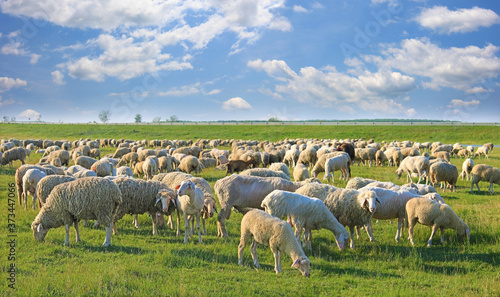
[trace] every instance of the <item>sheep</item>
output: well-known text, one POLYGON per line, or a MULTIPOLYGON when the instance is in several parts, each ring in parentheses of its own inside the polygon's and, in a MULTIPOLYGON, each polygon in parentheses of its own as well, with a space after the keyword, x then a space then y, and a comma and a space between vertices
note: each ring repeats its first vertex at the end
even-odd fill
POLYGON ((133 172, 131 168, 127 166, 121 166, 115 169, 116 173, 117 176, 124 175, 128 176, 133 177, 133 172))
POLYGON ((376 193, 370 190, 364 191, 337 188, 329 193, 325 198, 324 203, 341 224, 349 227, 351 240, 350 247, 354 250, 354 241, 353 237, 354 233, 354 228, 365 226, 371 241, 376 241, 369 227, 373 213, 377 210, 376 202, 380 204, 376 193))
MULTIPOLYGON (((411 199, 417 197, 423 197, 406 190, 396 190, 398 191, 374 187, 366 187, 361 190, 370 190, 375 192, 380 202, 380 204, 373 214, 372 219, 383 220, 387 220, 398 219, 398 224, 395 238, 396 242, 400 242, 400 236, 403 231, 403 224, 406 213, 406 203, 411 199)), ((440 195, 434 195, 436 196, 424 197, 422 198, 435 199, 439 203, 444 204, 444 201, 440 195)))
POLYGON ((483 146, 482 147, 478 147, 475 153, 474 152, 474 157, 478 156, 479 160, 482 154, 484 155, 486 159, 489 159, 488 154, 490 149, 488 148, 490 147, 483 146))
POLYGON ((318 158, 317 157, 317 150, 313 147, 309 147, 307 148, 301 152, 297 161, 296 164, 303 164, 308 166, 309 168, 313 166, 316 162, 318 158))
POLYGON ((385 163, 388 162, 388 158, 387 157, 382 150, 377 150, 375 156, 375 164, 378 166, 384 166, 385 163))
POLYGON ((429 160, 427 157, 419 156, 409 156, 402 160, 399 167, 396 171, 398 178, 398 180, 405 171, 407 174, 407 183, 409 179, 411 183, 412 181, 411 173, 417 173, 419 178, 417 184, 419 183, 423 176, 424 178, 426 173, 429 169, 429 160))
POLYGON ((472 159, 470 158, 466 158, 462 165, 462 171, 460 174, 461 179, 463 180, 466 175, 466 177, 468 182, 473 166, 474 168, 474 163, 472 159))
MULTIPOLYGON (((138 214, 148 213, 152 217, 153 235, 157 235, 157 213, 162 212, 169 215, 175 210, 178 212, 177 237, 180 233, 179 224, 180 226, 179 205, 178 201, 173 190, 169 188, 166 184, 158 181, 147 181, 125 177, 121 177, 112 181, 119 187, 122 194, 122 205, 119 206, 113 219, 114 224, 121 219, 126 213, 134 215, 134 224, 135 228, 140 228, 137 219, 138 214), (160 207, 159 202, 162 202, 160 207)), ((114 233, 117 234, 116 224, 113 229, 114 233)))
POLYGON ((241 223, 241 236, 238 248, 238 264, 243 266, 243 251, 252 235, 254 239, 251 248, 251 252, 254 264, 258 268, 260 268, 257 255, 257 247, 259 243, 264 244, 269 246, 274 255, 275 263, 275 270, 277 274, 283 271, 281 264, 281 257, 282 253, 287 253, 293 260, 292 268, 298 268, 304 276, 309 277, 310 275, 311 262, 304 253, 299 243, 293 233, 292 227, 288 223, 270 215, 263 211, 255 209, 250 211, 243 216, 241 223))
MULTIPOLYGON (((455 192, 456 184, 458 177, 458 170, 456 166, 452 164, 442 162, 438 162, 431 165, 429 170, 429 174, 430 180, 433 186, 438 182, 445 181, 449 187, 450 186, 452 191, 455 192)), ((442 192, 446 191, 447 186, 445 186, 442 192)))
POLYGON ((143 165, 146 162, 144 161, 140 161, 142 162, 137 162, 134 168, 134 170, 133 172, 135 176, 139 177, 139 176, 144 174, 143 165))
POLYGON ((36 188, 37 203, 39 208, 41 209, 45 203, 50 193, 54 187, 62 183, 72 181, 77 179, 71 176, 51 175, 47 175, 40 180, 37 185, 36 188))
POLYGON ((115 176, 116 174, 116 170, 113 165, 112 163, 107 160, 103 159, 101 159, 92 164, 91 168, 89 169, 95 172, 97 176, 101 177, 110 176, 108 175, 115 176))
POLYGON ((69 166, 70 157, 70 153, 68 151, 64 150, 58 150, 51 152, 48 156, 45 162, 52 163, 52 161, 58 158, 60 159, 62 167, 63 166, 69 166))
POLYGON ((200 229, 200 214, 204 206, 204 195, 202 190, 198 187, 191 181, 187 180, 182 182, 176 189, 178 194, 178 198, 180 205, 180 207, 184 215, 185 228, 185 232, 184 243, 188 243, 187 242, 190 235, 189 220, 189 216, 193 216, 196 220, 196 228, 198 232, 199 242, 201 243, 202 241, 200 229))
POLYGON ((131 152, 122 156, 118 165, 119 166, 127 165, 132 168, 133 168, 138 161, 138 154, 135 152, 131 152))
POLYGON ((432 157, 437 158, 441 158, 445 160, 445 161, 449 163, 450 161, 450 156, 449 152, 445 151, 440 151, 432 153, 432 157))
POLYGON ((469 157, 470 153, 467 149, 459 149, 461 150, 457 151, 456 156, 459 157, 469 157))
POLYGON ((297 182, 302 181, 306 179, 310 178, 309 172, 304 164, 297 164, 297 166, 295 166, 293 173, 294 181, 297 182))
POLYGON ((325 172, 324 179, 328 181, 330 181, 331 178, 334 183, 334 171, 340 170, 341 174, 340 179, 344 179, 347 180, 349 179, 348 166, 349 161, 348 156, 344 155, 340 155, 335 157, 327 159, 324 166, 325 168, 325 172))
POLYGON ((265 177, 279 177, 285 179, 290 180, 290 177, 288 175, 281 171, 277 171, 265 168, 254 168, 250 169, 247 169, 241 172, 240 175, 247 175, 265 177))
POLYGON ((23 205, 23 198, 22 193, 24 192, 23 187, 23 178, 26 173, 29 169, 35 169, 39 170, 43 172, 47 175, 54 175, 55 173, 53 169, 48 168, 40 166, 39 166, 27 164, 21 166, 16 170, 15 175, 15 182, 18 195, 18 199, 19 205, 23 205))
POLYGON ((355 149, 355 158, 358 162, 358 167, 360 163, 360 160, 364 166, 365 164, 366 163, 364 162, 369 161, 369 167, 371 167, 375 158, 376 151, 374 149, 370 148, 357 148, 359 149, 355 149))
POLYGON ((15 147, 5 151, 2 156, 1 163, 0 162, 1 165, 5 165, 9 164, 9 165, 12 169, 12 163, 17 160, 21 161, 22 165, 25 165, 25 160, 27 153, 26 149, 25 149, 21 147, 15 147))
POLYGON ((309 197, 314 198, 312 197, 317 198, 324 202, 324 201, 328 195, 337 189, 337 187, 331 185, 325 184, 311 183, 307 183, 296 190, 295 193, 309 197))
POLYGON ((97 177, 89 177, 61 184, 54 187, 41 210, 32 223, 31 227, 35 240, 39 241, 43 241, 47 233, 50 229, 65 225, 66 232, 65 245, 69 245, 69 229, 71 224, 74 224, 76 231, 76 241, 79 242, 80 238, 78 228, 78 221, 84 219, 95 219, 105 226, 106 234, 105 240, 103 246, 108 247, 111 243, 111 236, 113 221, 113 217, 118 207, 122 201, 120 189, 111 181, 97 177))
POLYGON ((158 168, 159 172, 161 173, 166 172, 170 172, 173 170, 172 163, 172 157, 169 155, 164 156, 158 157, 158 163, 159 161, 158 168))
POLYGON ((27 170, 22 179, 23 185, 23 192, 22 194, 23 198, 23 202, 25 210, 27 209, 27 197, 29 193, 33 195, 33 206, 32 206, 35 211, 36 207, 36 198, 37 200, 36 189, 37 185, 40 180, 47 175, 46 173, 40 170, 36 169, 31 169, 27 170))
POLYGON ((287 151, 286 152, 283 161, 285 163, 289 166, 294 168, 298 160, 300 153, 301 152, 297 149, 291 149, 287 151))
POLYGON ((348 189, 354 189, 356 190, 361 188, 372 182, 376 182, 376 180, 365 178, 357 177, 355 177, 350 180, 347 183, 345 188, 348 189))
POLYGON ((228 237, 225 225, 225 220, 230 218, 231 208, 233 207, 240 212, 244 213, 251 208, 260 208, 262 200, 271 192, 276 189, 284 190, 293 192, 308 181, 294 182, 277 177, 262 177, 250 176, 233 175, 217 180, 214 186, 214 191, 218 199, 221 206, 217 220, 218 236, 223 237, 228 237))
POLYGON ((66 174, 72 176, 76 178, 86 177, 90 177, 92 176, 97 177, 97 173, 96 172, 85 168, 85 167, 79 165, 75 165, 70 167, 66 170, 66 174))
POLYGON ((203 168, 209 168, 216 167, 217 165, 217 159, 213 158, 209 158, 203 157, 198 159, 203 168))
POLYGON ((114 158, 120 158, 127 154, 131 152, 131 149, 126 147, 120 147, 122 148, 117 148, 117 149, 113 155, 111 156, 114 158))
POLYGON ((348 159, 348 171, 350 176, 350 166, 351 160, 349 156, 346 152, 340 151, 335 151, 333 152, 324 154, 320 157, 318 159, 316 163, 311 171, 311 175, 316 178, 318 174, 325 171, 325 164, 327 159, 342 155, 346 156, 348 159))
POLYGON ((194 174, 199 174, 203 168, 198 158, 191 155, 188 155, 182 159, 178 168, 183 172, 190 174, 190 173, 194 171, 196 173, 194 174))
POLYGON ((147 157, 152 156, 156 156, 156 152, 154 150, 150 149, 145 149, 138 151, 138 161, 141 162, 141 161, 145 161, 147 157))
POLYGON ((493 151, 494 147, 494 144, 490 142, 490 143, 483 144, 484 147, 488 147, 489 151, 493 151))
POLYGON ((345 240, 349 240, 349 235, 347 231, 337 220, 320 199, 316 198, 310 198, 300 194, 279 190, 274 190, 263 199, 261 206, 267 213, 280 218, 287 216, 291 221, 295 227, 295 236, 300 241, 302 230, 305 229, 306 241, 309 250, 311 250, 311 230, 321 229, 324 228, 329 230, 333 233, 339 249, 342 250, 345 248, 345 240))
POLYGON ((91 149, 89 157, 90 156, 91 158, 100 159, 101 157, 101 153, 100 149, 96 148, 92 148, 94 149, 91 149))
POLYGON ((144 173, 144 179, 148 180, 152 178, 158 171, 158 164, 156 156, 148 156, 145 161, 143 161, 142 165, 142 169, 144 173))
POLYGON ((471 188, 470 192, 473 193, 473 186, 475 183, 479 192, 480 190, 478 185, 479 181, 489 181, 490 183, 489 190, 491 194, 494 194, 493 189, 493 184, 495 183, 500 186, 500 170, 491 166, 484 164, 479 164, 474 166, 471 172, 471 188))
POLYGON ((233 160, 229 161, 226 165, 226 177, 229 173, 231 174, 235 172, 240 172, 253 165, 257 165, 257 161, 253 158, 251 158, 251 159, 247 161, 237 160, 233 160))
POLYGON ((84 167, 87 169, 91 170, 91 168, 94 163, 98 161, 98 160, 85 156, 78 156, 75 161, 75 165, 79 165, 84 167))
POLYGON ((275 171, 280 171, 284 173, 290 178, 290 173, 288 168, 286 164, 282 162, 276 162, 271 164, 270 163, 269 169, 275 171))
POLYGON ((453 150, 453 146, 451 145, 439 145, 433 148, 431 152, 433 153, 438 152, 446 152, 451 153, 453 150))
POLYGON ((437 193, 437 192, 434 187, 430 185, 420 184, 409 183, 401 186, 401 188, 410 188, 415 190, 417 194, 423 195, 431 193, 437 193))
POLYGON ((406 157, 411 156, 419 156, 420 154, 418 150, 414 148, 406 147, 407 148, 403 148, 400 150, 402 155, 406 158, 406 157))
POLYGON ((441 243, 445 243, 444 236, 444 229, 447 228, 454 229, 459 237, 470 239, 470 233, 469 226, 461 220, 451 208, 448 204, 441 204, 428 199, 423 199, 415 198, 409 200, 406 204, 406 210, 408 221, 409 231, 409 239, 412 245, 414 245, 413 234, 413 228, 417 222, 424 225, 432 226, 432 231, 427 246, 431 247, 433 237, 439 228, 441 231, 441 243))

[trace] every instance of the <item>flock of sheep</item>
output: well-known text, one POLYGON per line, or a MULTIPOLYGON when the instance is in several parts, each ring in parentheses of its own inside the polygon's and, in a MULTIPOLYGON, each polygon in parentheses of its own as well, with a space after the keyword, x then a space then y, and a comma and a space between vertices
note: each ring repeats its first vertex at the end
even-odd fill
POLYGON ((238 250, 238 263, 243 264, 243 251, 248 241, 252 237, 251 253, 255 266, 259 267, 256 248, 258 243, 269 245, 274 255, 276 273, 282 272, 281 255, 287 253, 304 276, 309 276, 311 263, 303 251, 303 246, 311 250, 312 230, 326 229, 331 231, 339 249, 354 248, 354 234, 364 228, 372 242, 376 239, 373 234, 372 220, 398 220, 395 238, 399 243, 405 217, 408 221, 410 242, 414 245, 413 230, 416 223, 433 226, 428 246, 432 245, 432 238, 439 229, 444 243, 444 228, 454 229, 460 237, 469 238, 469 228, 444 201, 434 188, 440 182, 443 190, 449 189, 454 191, 458 177, 471 179, 471 189, 481 181, 490 182, 489 191, 493 194, 493 184, 500 184, 500 170, 485 164, 474 165, 472 157, 488 156, 494 145, 490 143, 476 149, 456 144, 397 142, 386 143, 358 140, 323 140, 287 139, 273 143, 267 141, 203 140, 192 141, 170 140, 135 141, 122 139, 82 139, 74 141, 28 140, 2 139, 0 149, 0 164, 6 165, 18 160, 23 164, 16 170, 15 179, 20 204, 27 208, 28 195, 32 195, 32 207, 41 209, 31 225, 35 240, 44 240, 49 229, 65 226, 66 233, 65 244, 69 244, 69 227, 75 225, 76 241, 80 241, 78 221, 95 220, 95 224, 104 226, 106 234, 103 246, 110 246, 112 234, 118 233, 115 223, 126 214, 134 215, 134 227, 139 228, 137 215, 147 213, 152 217, 153 235, 157 234, 158 225, 165 224, 164 215, 168 217, 168 225, 174 229, 173 215, 177 218, 176 230, 179 237, 181 214, 184 219, 185 243, 196 231, 199 243, 206 232, 205 220, 211 218, 217 210, 217 204, 210 185, 204 178, 195 176, 207 168, 226 171, 226 177, 215 181, 214 190, 220 209, 217 216, 218 237, 228 237, 224 221, 229 218, 233 208, 244 214, 241 224, 241 238, 238 250), (351 167, 354 163, 371 166, 395 166, 398 178, 407 173, 407 184, 400 186, 393 183, 358 177, 351 178, 351 167), (334 181, 334 171, 340 171, 340 179, 349 180, 345 189, 325 184, 318 179, 319 173, 324 172, 324 180, 334 181), (43 155, 38 164, 25 164, 25 159, 34 151, 43 155), (466 157, 460 175, 458 168, 450 163, 450 157, 466 157), (101 157, 102 147, 116 147, 116 152, 101 157), (413 176, 419 177, 417 183, 413 183, 413 176), (219 147, 231 147, 227 151, 219 147))

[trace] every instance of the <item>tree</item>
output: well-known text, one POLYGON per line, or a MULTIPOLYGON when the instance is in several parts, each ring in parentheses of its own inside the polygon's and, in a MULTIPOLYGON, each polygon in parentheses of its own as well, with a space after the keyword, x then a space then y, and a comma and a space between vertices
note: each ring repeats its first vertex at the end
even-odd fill
POLYGON ((142 120, 142 116, 140 114, 136 114, 135 119, 135 123, 140 123, 142 120))
POLYGON ((3 121, 5 122, 9 122, 9 117, 7 116, 3 116, 3 121))
POLYGON ((110 120, 111 112, 108 110, 102 110, 99 114, 99 118, 101 122, 106 123, 110 120))
POLYGON ((41 119, 42 115, 41 114, 37 114, 36 119, 38 122, 41 122, 41 119))
POLYGON ((10 122, 15 122, 16 120, 16 118, 15 117, 11 117, 10 122))
POLYGON ((161 119, 161 117, 154 117, 152 121, 154 123, 160 123, 161 119))
POLYGON ((175 115, 171 115, 170 117, 170 121, 171 123, 176 122, 178 121, 178 117, 175 115))
POLYGON ((277 117, 272 117, 268 119, 268 122, 280 122, 279 118, 277 117))

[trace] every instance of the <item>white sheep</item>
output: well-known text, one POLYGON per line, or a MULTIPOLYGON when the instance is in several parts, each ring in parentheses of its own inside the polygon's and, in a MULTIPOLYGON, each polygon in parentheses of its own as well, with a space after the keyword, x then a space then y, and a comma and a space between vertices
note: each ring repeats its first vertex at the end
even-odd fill
POLYGON ((182 171, 189 174, 194 171, 196 173, 194 174, 199 174, 203 168, 198 158, 190 155, 186 156, 180 160, 180 163, 178 168, 182 171))
POLYGON ((299 182, 297 181, 302 181, 307 179, 311 177, 310 176, 306 166, 303 164, 297 164, 297 166, 295 166, 293 173, 294 181, 299 182))
POLYGON ((40 209, 42 208, 46 201, 50 193, 54 187, 62 183, 72 181, 77 179, 71 176, 51 175, 47 175, 39 181, 36 187, 37 203, 40 209))
POLYGON ((358 162, 358 167, 360 162, 365 166, 365 162, 368 161, 369 163, 369 167, 371 167, 375 158, 376 150, 371 148, 358 148, 356 149, 355 150, 355 158, 358 162))
POLYGON ((484 155, 487 160, 489 158, 488 155, 488 154, 490 150, 489 147, 485 146, 481 146, 483 147, 478 147, 475 153, 474 152, 474 157, 478 156, 479 160, 482 154, 483 155, 484 155))
POLYGON ((299 158, 296 163, 297 164, 302 164, 306 165, 310 168, 311 167, 316 163, 317 159, 317 150, 313 147, 307 147, 306 149, 301 152, 300 153, 299 158))
POLYGON ((158 160, 156 156, 148 156, 142 165, 142 169, 144 173, 144 179, 147 180, 151 179, 158 171, 158 160))
POLYGON ((133 177, 133 172, 131 168, 127 166, 121 166, 117 168, 116 169, 116 174, 117 176, 124 175, 128 176, 133 177))
POLYGON ((23 178, 26 173, 29 169, 37 169, 43 172, 47 175, 51 175, 55 174, 55 172, 52 168, 48 168, 46 165, 40 166, 33 165, 29 164, 25 164, 16 169, 15 176, 15 182, 18 195, 18 199, 19 205, 23 205, 23 197, 22 193, 24 192, 23 185, 23 178))
POLYGON ((473 193, 473 185, 476 184, 478 191, 480 191, 478 183, 481 181, 485 181, 490 182, 489 189, 490 193, 494 194, 493 189, 493 184, 495 183, 500 186, 500 170, 491 166, 484 164, 479 164, 474 166, 471 172, 472 180, 471 184, 471 188, 470 192, 473 193))
POLYGON ((443 192, 445 192, 447 187, 450 187, 453 192, 455 192, 456 184, 458 177, 458 170, 455 165, 443 162, 438 162, 431 165, 429 171, 430 182, 434 185, 438 182, 446 182, 447 185, 444 186, 443 192))
POLYGON ((351 159, 348 153, 341 151, 332 151, 334 152, 326 153, 324 154, 319 157, 316 163, 311 171, 311 175, 316 178, 318 174, 325 171, 325 163, 327 159, 342 155, 348 158, 348 170, 350 173, 350 169, 351 159))
POLYGON ((334 183, 334 171, 341 171, 340 179, 347 180, 349 179, 349 175, 348 168, 349 158, 345 155, 340 155, 335 157, 327 159, 324 166, 325 167, 325 171, 324 180, 330 181, 331 178, 334 183))
POLYGON ((33 196, 33 209, 36 209, 36 201, 37 197, 36 192, 36 188, 39 181, 47 175, 46 173, 38 169, 30 169, 28 170, 27 170, 23 177, 23 192, 22 196, 23 198, 23 202, 25 210, 27 209, 27 198, 28 194, 32 194, 33 196))
POLYGON ((409 230, 409 239, 412 245, 414 245, 413 234, 413 229, 417 222, 424 225, 432 226, 432 231, 427 246, 430 247, 434 236, 438 229, 441 229, 441 243, 444 243, 444 229, 447 228, 454 229, 459 237, 467 237, 468 241, 470 237, 470 233, 468 225, 463 222, 456 214, 449 205, 440 203, 427 199, 414 198, 409 200, 406 204, 406 208, 409 230))
POLYGON ((291 221, 295 227, 295 236, 300 241, 302 230, 305 229, 306 239, 303 245, 307 244, 309 250, 311 250, 311 230, 315 230, 324 228, 332 232, 340 250, 345 249, 345 240, 349 240, 349 235, 347 231, 337 220, 320 199, 311 197, 310 198, 303 195, 291 192, 279 190, 275 190, 264 198, 261 205, 267 213, 280 218, 287 216, 291 221))
POLYGON ((54 187, 41 210, 33 222, 31 226, 35 240, 43 241, 49 229, 65 225, 66 232, 65 245, 69 245, 69 229, 71 224, 74 224, 76 232, 76 242, 80 241, 78 226, 78 221, 90 219, 97 220, 105 226, 106 236, 103 246, 109 246, 111 242, 111 236, 113 224, 113 217, 116 212, 117 208, 122 201, 120 189, 112 181, 97 177, 88 177, 58 185, 54 187))
POLYGON ((359 177, 355 177, 351 179, 350 179, 346 185, 345 189, 352 189, 356 190, 361 188, 373 182, 377 182, 376 180, 365 178, 359 177))
POLYGON ((241 172, 240 175, 247 175, 263 177, 279 177, 285 179, 290 180, 290 178, 287 174, 282 171, 278 171, 266 168, 250 168, 252 169, 247 169, 241 172))
POLYGON ((112 163, 106 159, 101 159, 92 164, 90 170, 96 172, 97 176, 101 177, 110 176, 108 175, 115 176, 116 176, 116 171, 114 167, 113 163, 112 163))
POLYGON ((251 252, 254 264, 258 268, 260 267, 257 255, 257 247, 259 243, 264 244, 269 246, 274 255, 275 263, 275 270, 277 274, 283 271, 281 264, 282 253, 288 254, 293 260, 292 268, 298 268, 304 276, 309 277, 310 274, 311 262, 304 253, 298 241, 294 235, 290 224, 278 218, 272 216, 261 210, 255 209, 246 213, 243 217, 241 223, 241 236, 238 248, 238 264, 243 266, 243 253, 244 249, 247 244, 249 239, 253 236, 253 241, 251 247, 251 252))
POLYGON ((287 151, 286 152, 283 161, 285 163, 289 166, 291 167, 295 167, 299 157, 300 153, 300 151, 299 150, 294 148, 287 151))
POLYGON ((472 159, 470 158, 466 158, 462 165, 462 171, 460 174, 460 176, 462 180, 463 180, 465 176, 467 180, 469 180, 472 169, 474 167, 474 163, 472 159))
POLYGON ((180 205, 180 207, 184 215, 185 228, 185 232, 184 243, 187 242, 190 235, 189 220, 189 216, 194 216, 196 220, 196 228, 198 232, 199 242, 202 242, 200 230, 200 215, 203 208, 205 199, 203 191, 198 187, 190 180, 186 180, 181 183, 177 188, 178 198, 180 205))
POLYGON ((413 182, 411 176, 412 173, 417 173, 419 178, 417 184, 421 181, 422 177, 425 177, 429 169, 429 158, 422 156, 409 156, 402 160, 399 167, 396 171, 399 179, 403 173, 407 173, 407 181, 413 182))
POLYGON ((437 193, 437 192, 433 186, 429 185, 421 184, 410 183, 400 186, 402 187, 415 189, 416 193, 422 195, 424 195, 430 193, 437 193))

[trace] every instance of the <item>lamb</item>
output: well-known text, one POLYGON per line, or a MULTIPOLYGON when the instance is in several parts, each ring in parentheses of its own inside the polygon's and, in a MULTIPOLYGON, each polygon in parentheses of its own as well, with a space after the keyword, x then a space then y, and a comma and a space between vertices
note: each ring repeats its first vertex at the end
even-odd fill
MULTIPOLYGON (((117 210, 112 222, 118 222, 126 213, 134 215, 134 227, 139 228, 137 217, 138 214, 148 213, 152 217, 153 235, 157 235, 157 213, 162 212, 169 215, 175 210, 178 212, 177 237, 180 233, 179 224, 180 226, 179 205, 178 200, 176 200, 175 193, 164 183, 157 181, 147 181, 125 177, 120 177, 113 181, 119 188, 122 194, 122 203, 117 210), (160 206, 158 202, 162 202, 160 206)), ((116 224, 113 229, 114 233, 117 234, 116 224)))
POLYGON ((133 172, 131 168, 127 166, 121 166, 117 168, 116 169, 116 174, 117 176, 124 175, 128 176, 133 177, 133 172))
POLYGON ((341 224, 349 227, 351 237, 350 248, 355 249, 353 237, 354 233, 354 228, 365 226, 371 241, 376 241, 369 227, 373 213, 377 210, 376 202, 380 204, 377 194, 372 190, 364 191, 337 188, 329 193, 325 199, 324 203, 341 224))
POLYGON ((179 169, 184 172, 189 174, 194 171, 196 173, 194 174, 199 174, 203 168, 197 157, 190 155, 185 156, 180 162, 179 169))
POLYGON ((12 163, 17 160, 21 161, 22 165, 25 165, 25 160, 27 153, 26 149, 25 149, 21 147, 15 147, 10 149, 9 149, 4 152, 1 159, 1 165, 5 165, 9 164, 9 165, 12 169, 12 163))
POLYGON ((65 245, 69 245, 69 229, 71 224, 74 224, 76 231, 76 242, 80 241, 78 226, 78 220, 95 219, 105 226, 106 234, 105 240, 103 246, 108 247, 111 243, 111 236, 113 221, 113 217, 118 207, 122 201, 120 189, 112 182, 108 180, 96 177, 88 177, 65 183, 56 186, 51 192, 46 202, 33 222, 31 226, 35 240, 43 241, 47 233, 50 229, 65 225, 66 232, 65 245))
POLYGON ((196 228, 198 232, 199 242, 202 242, 200 230, 200 214, 204 206, 204 202, 205 198, 202 190, 198 187, 191 181, 187 180, 182 182, 177 188, 178 198, 184 217, 185 227, 185 232, 184 243, 187 242, 190 235, 189 220, 189 216, 193 216, 196 220, 196 228))
POLYGON ((432 231, 427 246, 430 247, 432 243, 432 240, 439 227, 441 231, 441 243, 445 243, 444 236, 444 229, 447 228, 454 229, 459 237, 470 239, 470 231, 468 225, 461 220, 451 208, 448 204, 441 204, 428 199, 423 199, 415 198, 409 200, 406 205, 406 209, 409 227, 409 239, 412 245, 414 245, 413 234, 413 228, 417 222, 424 225, 432 226, 432 231))
POLYGON ((491 194, 494 194, 493 189, 493 183, 500 185, 500 170, 491 166, 484 164, 479 164, 474 166, 471 172, 472 180, 471 184, 471 188, 470 192, 473 193, 473 186, 475 183, 479 192, 480 190, 478 185, 479 181, 489 181, 490 183, 489 190, 491 194))
POLYGON ((340 155, 335 157, 327 159, 324 166, 325 168, 325 172, 324 179, 328 181, 330 181, 331 178, 333 182, 335 182, 334 177, 334 171, 340 170, 341 174, 340 179, 342 179, 349 180, 348 165, 349 161, 348 156, 344 155, 340 155))
POLYGON ((27 164, 21 166, 16 170, 15 175, 15 182, 18 195, 18 199, 19 205, 23 205, 23 198, 22 193, 24 192, 23 187, 23 178, 26 173, 29 169, 35 169, 39 170, 43 172, 47 175, 53 175, 55 174, 54 170, 45 167, 27 164))
POLYGON ((331 231, 334 235, 335 239, 340 250, 345 248, 345 242, 349 237, 347 230, 341 225, 320 199, 316 198, 311 198, 295 193, 279 190, 274 190, 263 199, 261 206, 268 213, 279 218, 287 216, 295 226, 295 236, 300 241, 302 230, 305 229, 306 238, 306 242, 309 250, 311 250, 311 230, 321 229, 324 228, 331 231))
POLYGON ((290 180, 290 177, 285 173, 281 171, 277 171, 265 168, 254 168, 250 169, 247 169, 241 172, 240 175, 247 175, 265 177, 279 177, 285 179, 290 180))
POLYGON ((158 171, 158 164, 156 156, 148 156, 145 161, 143 161, 142 165, 142 169, 144 173, 144 179, 148 180, 152 178, 158 171))
POLYGON ((371 167, 375 158, 376 151, 374 149, 370 148, 358 148, 360 149, 355 149, 355 158, 358 162, 358 167, 360 162, 360 160, 364 166, 367 160, 369 163, 369 167, 371 167))
POLYGON ((466 158, 462 165, 462 171, 460 175, 463 181, 465 175, 468 181, 470 176, 473 166, 474 168, 474 163, 472 159, 470 158, 466 158))
POLYGON ((221 209, 217 217, 218 236, 223 237, 228 237, 225 225, 225 220, 230 218, 231 208, 233 207, 240 212, 244 213, 251 208, 260 208, 263 199, 271 192, 276 189, 284 190, 293 192, 307 182, 293 182, 277 177, 262 177, 250 176, 233 175, 217 180, 214 186, 214 191, 218 198, 221 209))
POLYGON ((233 160, 229 161, 226 165, 226 176, 235 172, 240 172, 253 165, 257 165, 257 161, 253 158, 249 159, 251 160, 245 161, 237 160, 233 160))
POLYGON ((101 159, 92 164, 92 165, 90 169, 91 170, 97 173, 95 174, 100 177, 103 177, 111 175, 112 176, 116 176, 116 171, 113 164, 107 160, 103 159, 101 159))
MULTIPOLYGON (((458 170, 455 165, 443 162, 439 162, 431 165, 429 170, 429 174, 430 180, 433 186, 438 182, 445 181, 449 187, 450 186, 452 191, 455 192, 456 184, 458 177, 458 170)), ((446 191, 447 186, 445 186, 442 192, 446 191)))
POLYGON ((238 248, 238 264, 243 266, 243 251, 252 235, 254 238, 251 248, 251 252, 254 264, 258 268, 260 268, 257 255, 257 247, 259 243, 264 244, 269 246, 274 255, 275 263, 275 270, 277 274, 283 271, 281 264, 281 256, 282 252, 288 254, 293 260, 292 268, 298 268, 304 276, 309 277, 310 275, 311 262, 304 253, 297 240, 289 223, 285 222, 278 218, 272 216, 263 211, 255 209, 250 211, 242 217, 241 226, 241 236, 238 248))
POLYGON ((316 178, 318 174, 325 171, 325 166, 324 168, 327 159, 342 155, 346 156, 348 159, 348 171, 350 176, 350 166, 351 160, 348 154, 348 153, 341 151, 335 151, 333 152, 324 154, 320 157, 318 159, 316 163, 311 171, 311 175, 316 178))
POLYGON ((38 183, 36 187, 36 194, 38 203, 38 207, 41 209, 46 202, 46 200, 54 187, 62 183, 72 181, 77 179, 71 176, 51 175, 47 175, 41 179, 38 183))
POLYGON ((297 166, 295 166, 293 173, 294 181, 297 182, 302 181, 306 179, 310 178, 309 172, 304 164, 297 164, 297 166))
POLYGON ((419 177, 417 184, 419 183, 423 176, 424 178, 426 173, 429 169, 429 158, 422 156, 409 156, 402 160, 401 164, 396 171, 399 179, 404 172, 408 173, 407 174, 407 183, 408 181, 412 182, 411 173, 417 173, 419 177))
POLYGON ((356 190, 361 188, 372 182, 376 182, 376 180, 365 178, 357 177, 355 177, 350 180, 347 183, 345 188, 348 189, 352 189, 356 190))
POLYGON ((33 195, 33 208, 35 211, 36 207, 36 198, 37 200, 36 189, 37 185, 40 180, 47 175, 45 172, 38 169, 31 169, 27 170, 22 179, 23 185, 23 192, 22 194, 23 198, 23 202, 25 210, 27 209, 27 197, 29 193, 33 195))
POLYGON ((487 160, 489 158, 488 155, 490 149, 488 147, 484 146, 481 147, 478 147, 475 153, 474 152, 474 157, 478 156, 479 160, 482 154, 483 155, 484 155, 487 160))
POLYGON ((96 162, 98 161, 98 160, 85 156, 78 156, 75 161, 75 165, 79 165, 82 166, 87 169, 91 170, 92 165, 96 162))

